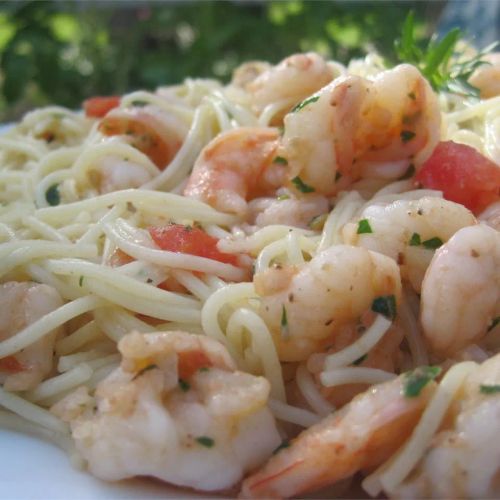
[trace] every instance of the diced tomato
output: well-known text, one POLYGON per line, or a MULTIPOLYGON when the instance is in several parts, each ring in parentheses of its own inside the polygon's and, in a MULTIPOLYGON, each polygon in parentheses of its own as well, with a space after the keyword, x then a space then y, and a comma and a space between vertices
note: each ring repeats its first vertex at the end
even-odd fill
POLYGON ((135 259, 119 249, 115 249, 113 253, 111 255, 109 259, 109 265, 112 267, 119 267, 126 264, 133 262, 135 259))
POLYGON ((208 356, 202 351, 193 351, 180 352, 178 359, 178 372, 179 378, 184 379, 189 379, 191 375, 201 368, 213 366, 208 356))
POLYGON ((415 177, 416 182, 426 188, 441 190, 445 199, 459 203, 470 209, 473 213, 478 214, 492 203, 500 199, 500 167, 473 148, 469 146, 449 141, 439 143, 428 160, 423 165, 415 177))
POLYGON ((83 102, 83 108, 87 117, 97 118, 101 118, 105 116, 109 111, 119 106, 120 102, 120 96, 97 96, 88 99, 83 102))
POLYGON ((27 369, 13 356, 7 356, 7 357, 0 359, 0 372, 7 372, 12 374, 21 372, 27 369))
POLYGON ((236 255, 220 252, 217 248, 217 239, 209 235, 201 229, 177 224, 170 225, 161 227, 150 227, 149 232, 154 241, 161 249, 176 252, 189 254, 207 258, 234 265, 238 264, 236 255))

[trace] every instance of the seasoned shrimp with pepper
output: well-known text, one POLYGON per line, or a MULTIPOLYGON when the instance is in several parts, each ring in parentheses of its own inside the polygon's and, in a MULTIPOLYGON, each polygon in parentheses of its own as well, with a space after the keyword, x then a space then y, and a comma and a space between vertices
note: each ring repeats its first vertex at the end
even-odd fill
POLYGON ((408 382, 407 376, 403 375, 395 380, 375 386, 366 392, 359 395, 343 408, 303 432, 286 447, 273 456, 263 468, 243 481, 241 493, 242 498, 279 498, 296 496, 325 487, 352 476, 359 471, 373 468, 382 463, 393 454, 410 434, 417 423, 435 389, 435 382, 429 382, 415 397, 406 397, 405 386, 408 382))
POLYGON ((437 99, 429 84, 415 67, 405 64, 380 73, 373 82, 356 76, 342 76, 305 100, 284 119, 285 128, 278 154, 287 160, 289 166, 288 177, 297 183, 297 178, 318 193, 330 195, 344 189, 354 180, 364 177, 377 176, 381 163, 399 167, 394 174, 396 178, 405 172, 411 162, 418 168, 429 156, 439 140, 440 128, 440 113, 437 99))
POLYGON ((500 483, 498 479, 500 471, 500 449, 496 444, 500 427, 500 355, 496 355, 480 365, 466 378, 461 391, 455 401, 444 427, 434 438, 415 471, 397 489, 391 496, 404 499, 429 498, 498 498, 500 494, 500 483))
MULTIPOLYGON (((64 304, 58 292, 53 288, 47 285, 30 282, 7 282, 0 285, 0 340, 6 340, 52 311, 64 304)), ((12 391, 28 390, 37 386, 51 371, 53 366, 54 346, 57 336, 62 333, 62 329, 58 328, 19 352, 0 360, 0 379, 5 389, 12 391)))
POLYGON ((380 296, 393 296, 398 303, 401 292, 401 281, 398 266, 393 260, 383 255, 361 248, 344 245, 338 245, 331 247, 315 256, 309 261, 300 266, 288 265, 277 265, 255 275, 254 280, 255 289, 260 298, 260 315, 269 327, 281 361, 304 361, 312 353, 324 351, 339 332, 340 328, 348 324, 356 324, 364 312, 370 309, 374 299, 380 296))
POLYGON ((437 250, 426 272, 422 286, 420 318, 425 338, 432 353, 440 357, 448 356, 481 339, 486 333, 491 323, 500 313, 500 233, 488 226, 480 224, 461 229, 445 244, 437 250))
POLYGON ((370 250, 379 252, 392 258, 400 264, 402 278, 408 280, 416 291, 420 292, 422 282, 426 270, 432 258, 434 250, 450 239, 459 229, 476 224, 476 220, 473 214, 463 205, 435 197, 425 197, 418 200, 398 200, 389 204, 375 202, 364 209, 356 222, 347 224, 343 229, 344 241, 350 244, 364 247, 370 250))
POLYGON ((118 344, 122 357, 121 366, 100 383, 93 398, 80 391, 69 396, 53 407, 52 411, 71 424, 71 430, 77 449, 86 460, 90 471, 100 479, 117 480, 138 475, 151 476, 173 484, 205 491, 226 490, 236 484, 246 473, 262 464, 281 441, 272 415, 267 407, 270 385, 266 379, 237 371, 231 357, 222 345, 207 336, 176 331, 142 334, 135 332, 126 335, 118 344))

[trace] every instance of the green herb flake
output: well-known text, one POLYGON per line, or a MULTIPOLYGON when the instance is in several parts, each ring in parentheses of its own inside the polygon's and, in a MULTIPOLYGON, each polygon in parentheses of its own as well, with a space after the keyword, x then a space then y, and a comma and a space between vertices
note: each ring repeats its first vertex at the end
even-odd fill
POLYGON ((422 390, 428 383, 436 378, 441 373, 442 369, 437 366, 421 366, 412 371, 405 374, 403 384, 403 392, 405 397, 410 398, 419 396, 422 390))
POLYGON ((317 101, 319 101, 318 100, 320 96, 318 95, 314 95, 304 100, 298 104, 293 108, 291 112, 297 112, 299 111, 308 105, 317 101))
POLYGON ((412 140, 416 136, 415 132, 410 131, 406 130, 402 130, 404 131, 401 131, 400 136, 403 143, 406 143, 412 140))
POLYGON ((490 331, 494 329, 500 322, 500 316, 495 318, 494 318, 490 324, 487 331, 489 332, 490 331))
POLYGON ((279 201, 283 201, 289 199, 290 199, 290 195, 286 194, 282 194, 278 196, 277 195, 277 200, 279 201))
POLYGON ((371 310, 376 313, 381 314, 387 318, 393 321, 396 316, 397 311, 396 304, 396 300, 394 295, 390 295, 386 296, 381 296, 374 299, 372 303, 371 310))
POLYGON ((84 276, 80 276, 79 281, 79 286, 82 287, 84 279, 84 276))
POLYGON ((363 219, 358 222, 357 234, 364 234, 373 233, 373 231, 368 220, 367 219, 363 219))
POLYGON ((214 446, 215 442, 213 439, 207 436, 200 436, 195 439, 200 445, 201 445, 207 448, 211 448, 214 446))
POLYGON ((353 362, 352 364, 356 366, 360 364, 367 359, 368 354, 366 354, 362 356, 354 361, 353 362))
POLYGON ((281 336, 286 339, 289 335, 288 321, 287 317, 287 313, 284 303, 282 306, 282 312, 280 324, 281 332, 281 336))
POLYGON ((199 372, 207 372, 209 371, 209 367, 205 367, 207 366, 199 368, 199 372))
POLYGON ((178 383, 179 387, 183 392, 187 392, 189 391, 191 387, 190 384, 183 379, 181 378, 179 378, 178 383))
POLYGON ((276 454, 283 449, 287 448, 290 446, 290 442, 288 440, 284 440, 272 453, 274 455, 276 454))
POLYGON ((422 244, 425 248, 430 249, 436 249, 442 246, 443 245, 443 241, 438 237, 434 237, 434 238, 429 239, 422 242, 422 244))
POLYGON ((286 158, 280 156, 277 156, 273 159, 273 163, 278 164, 284 165, 288 165, 288 162, 286 158))
POLYGON ((322 230, 328 216, 328 214, 324 213, 326 214, 321 214, 314 217, 309 221, 308 226, 309 228, 313 230, 318 231, 322 230))
POLYGON ((420 246, 421 244, 421 238, 419 234, 417 233, 413 233, 409 241, 409 245, 412 246, 420 246))
POLYGON ((491 395, 492 394, 500 393, 500 385, 498 384, 490 385, 485 384, 481 384, 480 387, 480 392, 483 394, 491 395))
POLYGON ((158 368, 159 367, 155 364, 151 364, 149 365, 137 372, 133 379, 134 380, 141 376, 148 371, 158 368))
POLYGON ((299 191, 303 193, 310 193, 315 191, 316 190, 312 187, 303 182, 301 178, 297 176, 292 179, 292 182, 299 191))
POLYGON ((58 184, 54 184, 48 188, 45 194, 45 197, 48 204, 52 206, 56 206, 60 204, 60 194, 58 188, 58 184))

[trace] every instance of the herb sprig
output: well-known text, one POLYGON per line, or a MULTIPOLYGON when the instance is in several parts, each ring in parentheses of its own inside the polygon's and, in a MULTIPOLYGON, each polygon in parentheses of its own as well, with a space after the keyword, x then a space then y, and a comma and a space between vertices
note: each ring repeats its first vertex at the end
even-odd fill
POLYGON ((417 66, 436 91, 445 91, 464 96, 479 97, 479 89, 470 84, 468 80, 474 71, 483 64, 490 64, 483 60, 484 56, 495 48, 497 43, 492 44, 480 51, 474 56, 467 60, 456 62, 452 62, 452 56, 457 53, 457 45, 463 36, 460 29, 454 28, 439 40, 435 37, 431 38, 425 49, 419 48, 415 36, 415 16, 413 11, 408 14, 403 26, 401 38, 395 41, 395 51, 399 62, 406 62, 417 66))

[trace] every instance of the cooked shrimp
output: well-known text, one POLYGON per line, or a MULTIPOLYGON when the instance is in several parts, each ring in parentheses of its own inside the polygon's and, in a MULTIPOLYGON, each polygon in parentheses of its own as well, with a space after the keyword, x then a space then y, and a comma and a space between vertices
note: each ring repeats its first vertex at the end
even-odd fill
POLYGON ((434 249, 442 243, 447 241, 461 228, 475 224, 476 220, 473 214, 462 205, 439 198, 425 197, 418 200, 398 200, 389 204, 381 204, 376 202, 363 210, 358 221, 346 225, 343 230, 345 243, 361 246, 388 256, 397 261, 400 265, 402 278, 408 280, 416 291, 420 292, 422 281, 426 270, 432 258, 434 249), (360 220, 366 220, 372 232, 357 234, 358 226, 360 220))
POLYGON ((148 156, 154 164, 161 169, 165 168, 175 155, 181 146, 187 131, 187 127, 183 122, 171 115, 152 106, 147 106, 140 108, 112 109, 99 123, 99 129, 104 135, 109 136, 121 135, 125 136, 128 142, 148 156))
MULTIPOLYGON (((57 291, 48 285, 29 282, 8 282, 0 285, 0 340, 5 340, 64 304, 57 291)), ((52 371, 55 339, 63 331, 59 328, 14 355, 0 359, 0 380, 6 390, 18 391, 32 389, 39 383, 52 371)))
POLYGON ((299 266, 276 266, 254 276, 255 289, 261 298, 260 314, 270 329, 281 361, 304 361, 310 354, 323 351, 344 325, 357 322, 362 314, 370 308, 374 299, 380 296, 394 295, 397 302, 401 292, 401 281, 397 264, 391 259, 383 255, 360 248, 343 245, 331 247, 315 256, 311 261, 299 266))
POLYGON ((205 491, 222 490, 232 487, 247 472, 260 465, 280 442, 274 419, 266 405, 270 389, 269 382, 264 378, 237 371, 233 361, 224 347, 210 337, 182 332, 168 332, 141 334, 135 332, 127 335, 120 341, 118 347, 122 355, 122 365, 98 385, 95 396, 97 407, 95 414, 91 404, 82 404, 82 394, 71 395, 53 408, 54 412, 69 421, 77 449, 87 461, 89 469, 95 476, 108 480, 117 480, 138 475, 152 476, 173 484, 205 491))
POLYGON ((122 159, 118 157, 108 156, 103 156, 94 166, 90 171, 90 177, 91 181, 98 189, 102 193, 106 193, 129 188, 138 188, 152 179, 152 175, 149 170, 140 165, 122 159))
POLYGON ((486 64, 482 65, 477 68, 469 79, 469 82, 474 86, 480 90, 480 95, 482 99, 491 98, 500 95, 500 52, 495 53, 487 54, 482 58, 490 64, 486 64))
POLYGON ((286 58, 278 64, 261 73, 244 87, 252 96, 252 102, 258 113, 262 112, 266 106, 284 100, 288 101, 287 112, 295 105, 333 80, 336 75, 332 67, 319 55, 313 52, 295 54, 286 58))
POLYGON ((479 366, 468 376, 447 420, 449 424, 435 436, 414 473, 395 490, 394 496, 398 498, 498 498, 500 494, 500 449, 496 444, 498 438, 500 417, 500 393, 496 390, 500 385, 500 355, 496 355, 479 366))
POLYGON ((258 198, 252 201, 248 204, 249 214, 249 223, 254 224, 259 227, 263 227, 274 224, 282 224, 297 227, 305 228, 310 227, 314 218, 323 214, 327 214, 329 210, 329 200, 324 196, 313 194, 305 196, 283 195, 271 198, 258 198))
POLYGON ((285 448, 272 457, 262 469, 249 477, 242 484, 241 496, 245 498, 270 498, 295 496, 327 486, 349 477, 361 470, 376 467, 392 455, 409 435, 416 424, 435 388, 433 381, 425 387, 416 398, 408 398, 403 395, 403 376, 395 380, 375 386, 368 391, 359 395, 341 410, 329 416, 319 423, 304 431, 285 448))
POLYGON ((285 117, 285 130, 278 154, 288 160, 290 180, 298 177, 306 184, 320 193, 330 195, 346 187, 349 183, 370 171, 370 165, 379 166, 380 162, 390 163, 405 160, 404 170, 411 162, 418 167, 430 154, 439 141, 440 113, 437 99, 430 86, 415 67, 408 65, 402 65, 381 73, 372 82, 356 76, 344 76, 338 78, 302 103, 300 108, 285 117))
POLYGON ((190 179, 184 191, 184 195, 198 199, 207 203, 221 211, 245 215, 247 211, 247 201, 259 196, 272 195, 276 189, 283 184, 285 172, 285 166, 273 162, 278 142, 279 133, 277 129, 271 128, 259 128, 243 127, 220 134, 203 149, 195 163, 190 179))
POLYGON ((426 340, 433 353, 439 356, 449 355, 480 339, 486 332, 488 327, 500 311, 500 233, 487 226, 481 224, 461 229, 444 245, 436 251, 423 280, 421 299, 421 322, 426 340))

